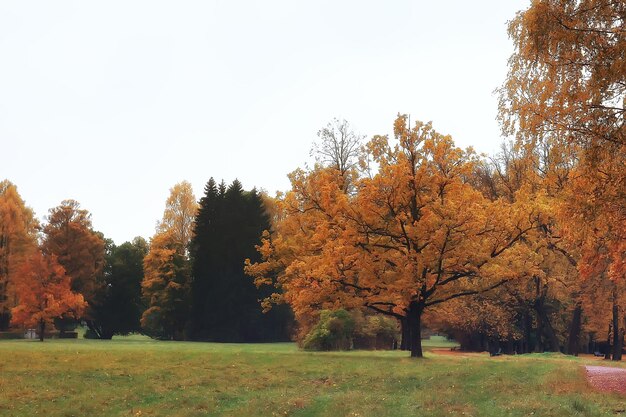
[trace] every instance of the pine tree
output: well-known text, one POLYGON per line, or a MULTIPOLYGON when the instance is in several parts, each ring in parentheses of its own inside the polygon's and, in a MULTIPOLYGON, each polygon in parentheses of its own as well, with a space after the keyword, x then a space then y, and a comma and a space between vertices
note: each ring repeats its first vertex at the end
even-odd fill
MULTIPOLYGON (((215 283, 208 278, 215 274, 215 268, 218 261, 217 238, 221 233, 218 222, 221 212, 223 193, 219 191, 214 180, 210 178, 205 188, 205 195, 200 200, 200 205, 195 220, 193 238, 191 242, 192 272, 193 277, 191 290, 192 302, 192 314, 191 318, 193 337, 203 339, 207 337, 205 333, 206 328, 214 327, 217 322, 216 318, 212 316, 209 305, 212 301, 211 297, 218 292, 215 283)), ((219 188, 223 190, 223 181, 219 188)))
POLYGON ((257 289, 243 269, 245 259, 258 257, 254 246, 259 244, 261 233, 271 227, 260 196, 256 190, 246 192, 239 181, 235 180, 227 189, 223 182, 217 188, 212 178, 205 188, 205 196, 201 199, 191 246, 191 253, 193 261, 193 277, 192 289, 193 311, 191 319, 192 339, 237 342, 245 342, 286 339, 286 330, 287 313, 278 309, 267 315, 263 314, 258 300, 268 296, 257 289))
POLYGON ((90 326, 94 336, 103 339, 111 339, 113 335, 118 334, 124 335, 140 330, 140 320, 144 307, 142 297, 141 284, 144 276, 143 269, 143 261, 148 252, 148 243, 142 237, 137 237, 131 242, 126 242, 119 246, 114 245, 111 241, 107 248, 105 258, 104 280, 105 285, 92 306, 93 319, 90 326))

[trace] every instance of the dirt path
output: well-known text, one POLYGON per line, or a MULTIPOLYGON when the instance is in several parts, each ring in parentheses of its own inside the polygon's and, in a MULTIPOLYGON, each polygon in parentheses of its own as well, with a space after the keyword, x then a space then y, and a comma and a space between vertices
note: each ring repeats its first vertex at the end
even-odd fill
POLYGON ((626 369, 620 368, 601 366, 585 366, 587 377, 591 385, 597 390, 609 392, 616 392, 626 394, 626 369))
POLYGON ((489 355, 485 352, 468 352, 457 350, 452 350, 449 348, 434 348, 429 351, 438 355, 452 356, 461 357, 469 357, 484 356, 489 355))

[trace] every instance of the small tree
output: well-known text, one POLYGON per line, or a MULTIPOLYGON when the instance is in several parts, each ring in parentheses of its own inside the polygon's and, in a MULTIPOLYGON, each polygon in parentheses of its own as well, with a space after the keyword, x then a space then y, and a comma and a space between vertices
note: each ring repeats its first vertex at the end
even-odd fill
POLYGON ((187 260, 183 254, 184 250, 176 240, 173 232, 168 231, 159 233, 152 238, 150 250, 144 259, 144 277, 142 283, 142 292, 148 308, 143 314, 141 320, 142 327, 150 336, 163 339, 182 340, 189 309, 189 295, 190 277, 188 264, 187 260))
POLYGON ((12 309, 12 323, 27 326, 38 326, 40 341, 44 340, 46 325, 50 323, 56 318, 77 318, 81 316, 87 305, 82 295, 71 291, 70 277, 66 275, 64 268, 58 263, 54 255, 43 255, 38 251, 23 263, 18 270, 15 286, 16 293, 20 303, 12 309))

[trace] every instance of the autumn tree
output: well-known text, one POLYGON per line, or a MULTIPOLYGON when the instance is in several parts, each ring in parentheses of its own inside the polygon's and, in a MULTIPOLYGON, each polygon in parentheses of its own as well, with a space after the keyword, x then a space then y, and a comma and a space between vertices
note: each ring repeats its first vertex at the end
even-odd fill
POLYGON ((270 228, 269 219, 261 196, 256 190, 248 191, 243 190, 241 183, 236 180, 227 188, 217 186, 214 180, 210 179, 205 188, 205 194, 200 201, 200 208, 197 215, 191 249, 193 264, 192 303, 193 308, 191 319, 192 338, 202 340, 244 342, 288 340, 287 325, 289 315, 285 308, 278 308, 264 315, 257 301, 269 295, 266 289, 257 289, 244 272, 244 261, 248 258, 260 260, 254 246, 259 243, 262 231, 270 228))
POLYGON ((15 290, 20 303, 12 309, 12 323, 17 325, 32 326, 37 326, 39 333, 40 340, 43 341, 47 326, 51 324, 53 319, 68 318, 76 319, 81 317, 87 304, 84 300, 82 295, 71 290, 70 276, 66 275, 64 268, 56 261, 56 255, 44 255, 37 251, 26 259, 20 266, 17 272, 18 278, 15 283, 15 290))
POLYGON ((484 351, 510 353, 526 353, 531 351, 532 347, 528 347, 524 336, 525 324, 531 324, 524 321, 526 310, 517 308, 519 304, 506 287, 516 287, 519 282, 515 281, 506 284, 490 292, 454 299, 436 306, 426 311, 424 315, 424 321, 430 330, 441 332, 451 337, 460 344, 460 349, 467 351, 484 351))
POLYGON ((515 45, 515 51, 509 61, 509 74, 500 92, 500 116, 505 134, 515 134, 519 141, 532 147, 539 143, 550 142, 562 147, 573 147, 578 156, 579 163, 572 181, 570 197, 564 200, 564 220, 564 231, 593 232, 585 241, 590 243, 586 258, 594 259, 599 239, 606 243, 606 256, 609 260, 609 274, 615 279, 624 279, 626 213, 623 209, 626 196, 624 105, 626 101, 625 30, 624 3, 607 0, 558 1, 543 0, 534 2, 510 23, 509 34, 515 45))
POLYGON ((17 191, 17 187, 7 180, 0 182, 0 330, 6 330, 10 321, 10 311, 16 301, 12 289, 12 284, 15 279, 16 269, 21 261, 36 250, 37 244, 37 238, 38 224, 31 209, 27 207, 17 191))
POLYGON ((173 233, 175 240, 184 247, 187 248, 192 238, 193 232, 193 224, 198 209, 198 205, 191 184, 186 181, 182 181, 170 189, 170 194, 166 202, 166 206, 162 219, 156 228, 160 232, 168 231, 173 233))
POLYGON ((102 288, 102 273, 104 265, 104 241, 101 235, 93 230, 91 220, 91 214, 86 210, 81 208, 79 203, 74 200, 63 200, 60 205, 49 210, 49 214, 46 218, 47 222, 43 228, 43 235, 42 249, 45 255, 54 255, 60 265, 64 268, 66 273, 70 278, 72 291, 82 294, 86 301, 90 304, 96 298, 97 294, 102 288))
POLYGON ((157 232, 151 241, 150 248, 144 259, 144 277, 141 285, 147 308, 142 315, 141 324, 144 329, 153 336, 161 338, 179 340, 183 339, 190 308, 191 267, 188 250, 193 230, 193 222, 197 209, 197 203, 190 184, 184 181, 171 188, 162 219, 157 226, 157 232))
MULTIPOLYGON (((570 245, 580 251, 578 270, 582 279, 602 280, 607 276, 607 284, 624 280, 626 253, 626 214, 624 208, 626 181, 624 110, 626 92, 625 39, 625 7, 623 3, 606 0, 559 1, 543 0, 533 2, 528 9, 519 13, 509 26, 509 33, 514 42, 515 50, 509 61, 509 74, 500 92, 500 116, 505 134, 515 135, 519 143, 532 153, 546 144, 576 154, 577 163, 567 176, 559 207, 560 230, 570 245)), ((620 318, 624 315, 623 306, 616 304, 613 309, 620 318)), ((609 297, 617 302, 621 297, 609 297)), ((623 322, 613 317, 613 323, 623 322)))
POLYGON ((158 232, 151 240, 150 249, 144 260, 144 277, 142 283, 142 293, 148 307, 141 316, 141 325, 145 332, 153 337, 172 340, 182 340, 189 310, 189 296, 190 274, 188 261, 184 255, 185 248, 181 247, 172 231, 158 232))
POLYGON ((439 134, 428 124, 417 122, 410 128, 407 116, 399 116, 394 125, 395 145, 385 136, 375 136, 367 146, 368 156, 379 169, 372 178, 361 178, 356 185, 357 193, 352 196, 342 191, 342 181, 336 170, 320 169, 311 172, 297 171, 292 175, 292 189, 281 202, 285 219, 258 249, 266 261, 249 265, 247 271, 255 277, 258 284, 276 285, 284 291, 284 299, 292 306, 299 321, 324 308, 364 307, 399 319, 413 357, 422 357, 420 330, 422 314, 427 309, 460 297, 476 294, 499 287, 511 279, 535 273, 532 253, 519 240, 537 226, 532 204, 522 198, 512 204, 501 200, 490 202, 467 182, 476 160, 473 153, 455 147, 450 137, 439 134))
POLYGON ((626 144, 624 128, 624 99, 626 94, 624 57, 626 49, 625 40, 625 6, 623 2, 607 0, 537 0, 528 9, 519 13, 509 26, 509 35, 514 43, 515 51, 509 60, 509 74, 500 94, 501 118, 506 133, 515 134, 529 141, 551 138, 583 145, 589 150, 615 145, 620 147, 626 144))

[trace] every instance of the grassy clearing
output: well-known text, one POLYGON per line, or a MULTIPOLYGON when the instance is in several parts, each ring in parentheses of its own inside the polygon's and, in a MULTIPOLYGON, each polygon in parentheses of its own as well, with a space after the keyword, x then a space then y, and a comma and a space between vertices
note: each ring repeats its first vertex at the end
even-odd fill
MULTIPOLYGON (((368 352, 313 353, 300 351, 292 344, 241 345, 152 341, 141 336, 109 341, 78 340, 30 341, 0 341, 0 416, 205 416, 452 416, 583 416, 626 415, 623 396, 591 392, 586 383, 581 366, 586 360, 551 354, 490 358, 484 354, 458 357, 428 353, 424 360, 411 360, 402 352, 368 352)), ((441 340, 426 342, 427 349, 437 347, 441 340)))

